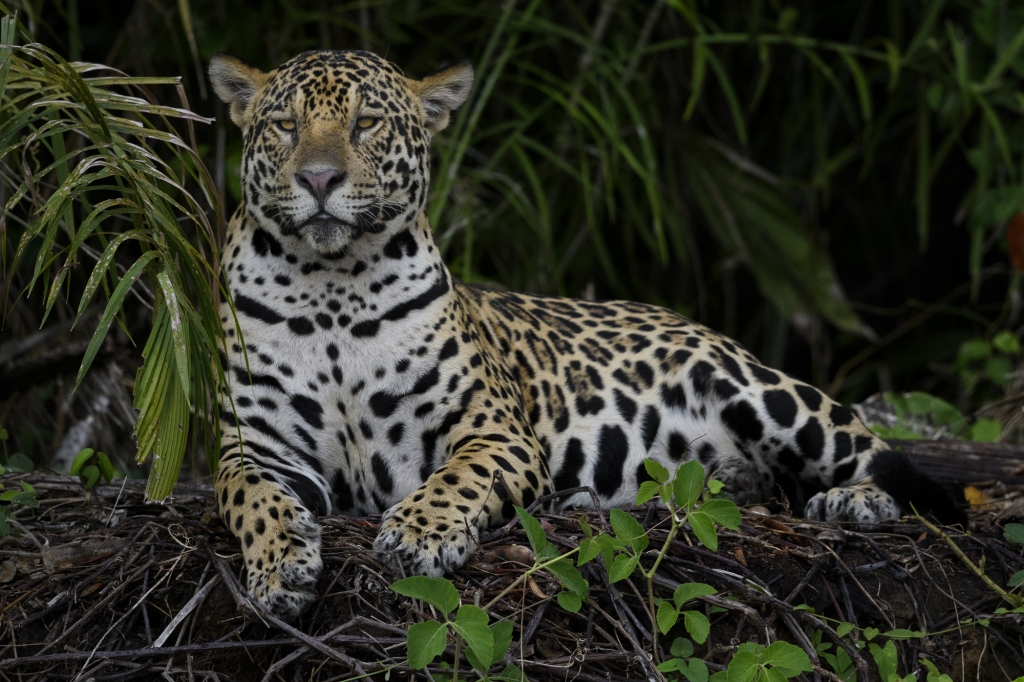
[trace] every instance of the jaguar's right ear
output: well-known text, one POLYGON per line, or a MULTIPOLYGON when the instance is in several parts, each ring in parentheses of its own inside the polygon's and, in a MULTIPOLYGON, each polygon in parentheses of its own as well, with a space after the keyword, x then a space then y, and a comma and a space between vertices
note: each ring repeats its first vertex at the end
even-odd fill
POLYGON ((217 52, 211 59, 208 71, 213 89, 221 100, 229 106, 229 113, 233 122, 241 128, 246 128, 251 118, 249 106, 259 91, 267 82, 268 75, 249 65, 239 58, 224 52, 217 52))

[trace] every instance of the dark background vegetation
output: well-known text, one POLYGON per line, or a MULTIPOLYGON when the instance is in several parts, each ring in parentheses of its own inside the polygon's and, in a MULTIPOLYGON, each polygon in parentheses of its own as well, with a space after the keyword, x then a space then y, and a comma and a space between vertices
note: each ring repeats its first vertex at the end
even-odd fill
MULTIPOLYGON (((964 342, 984 346, 1004 329, 1019 335, 1021 279, 1010 263, 1004 233, 1023 206, 1024 102, 1022 95, 1024 6, 1010 0, 771 1, 591 0, 301 2, 220 0, 41 0, 9 5, 39 41, 72 60, 104 63, 131 75, 181 76, 190 107, 217 122, 197 126, 194 135, 230 214, 237 202, 241 137, 203 79, 210 55, 225 49, 266 70, 308 49, 368 49, 387 56, 412 77, 422 77, 449 62, 468 58, 477 69, 475 94, 436 144, 431 222, 453 274, 465 280, 525 291, 578 297, 635 299, 670 307, 740 340, 765 362, 820 386, 847 403, 881 391, 927 391, 957 405, 969 419, 982 407, 1004 424, 1003 438, 1016 439, 1016 354, 1011 348, 964 355, 964 342)), ((0 394, 0 423, 10 428, 16 449, 43 463, 97 402, 70 398, 68 381, 53 368, 0 394)), ((113 336, 104 385, 130 386, 134 368, 127 333, 141 349, 150 318, 139 308, 113 336)), ((39 293, 20 307, 9 302, 0 339, 9 349, 37 328, 39 293)), ((123 411, 103 438, 122 451, 131 413, 123 411)), ((174 87, 154 86, 153 100, 179 106, 174 87)), ((4 266, 16 293, 26 276, 4 266)), ((119 414, 110 406, 97 419, 119 414)))

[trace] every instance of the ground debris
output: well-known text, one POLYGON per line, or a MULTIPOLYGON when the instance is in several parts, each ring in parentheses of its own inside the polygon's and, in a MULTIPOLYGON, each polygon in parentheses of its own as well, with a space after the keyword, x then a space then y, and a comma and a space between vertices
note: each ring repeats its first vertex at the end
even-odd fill
MULTIPOLYGON (((370 554, 379 518, 322 518, 324 570, 313 606, 293 628, 239 609, 241 553, 215 515, 211 488, 182 484, 165 505, 144 504, 144 481, 98 487, 88 502, 77 482, 63 477, 18 475, 0 479, 8 490, 26 480, 37 489, 40 506, 18 514, 13 533, 0 541, 0 679, 338 680, 390 670, 391 679, 411 679, 414 673, 405 663, 405 629, 430 614, 387 588, 395 579, 370 554)), ((741 642, 783 639, 805 648, 818 668, 804 679, 837 679, 811 642, 817 638, 848 650, 864 681, 876 674, 869 655, 852 644, 866 629, 927 631, 931 636, 896 641, 902 674, 914 672, 925 656, 955 680, 1011 680, 1024 674, 1024 621, 1020 614, 996 614, 998 608, 1011 606, 971 570, 946 541, 916 521, 887 525, 870 534, 758 512, 746 512, 737 532, 721 532, 718 553, 709 552, 685 532, 671 545, 653 585, 667 599, 680 582, 707 582, 719 590, 700 606, 712 621, 711 637, 694 651, 713 670, 721 670, 741 642), (844 621, 856 625, 851 637, 838 638, 835 628, 844 621), (968 617, 987 625, 957 625, 968 617)), ((514 623, 513 645, 505 661, 521 666, 531 680, 625 680, 658 678, 653 666, 665 657, 679 627, 653 644, 645 581, 637 577, 611 584, 598 559, 582 568, 592 597, 576 615, 563 610, 554 599, 561 587, 554 577, 543 572, 503 595, 534 557, 523 529, 515 522, 489 533, 472 561, 453 578, 464 602, 487 606, 492 619, 510 619, 514 623)), ((980 485, 986 503, 972 510, 972 534, 945 529, 960 550, 999 587, 1024 566, 1021 548, 1002 540, 1001 524, 1010 522, 1024 486, 1001 482, 980 485)), ((562 552, 575 548, 582 537, 580 515, 596 530, 611 529, 599 512, 572 512, 541 519, 549 538, 562 552)), ((664 539, 664 510, 649 506, 633 511, 657 548, 664 539)), ((433 676, 446 671, 430 665, 433 676)))

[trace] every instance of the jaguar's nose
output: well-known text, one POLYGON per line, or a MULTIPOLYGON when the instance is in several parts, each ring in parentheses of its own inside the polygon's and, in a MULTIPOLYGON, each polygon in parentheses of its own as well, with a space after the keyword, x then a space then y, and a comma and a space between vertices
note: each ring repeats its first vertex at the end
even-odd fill
POLYGON ((330 193, 344 182, 347 174, 331 169, 322 172, 302 171, 295 176, 298 184, 311 193, 322 207, 330 193))

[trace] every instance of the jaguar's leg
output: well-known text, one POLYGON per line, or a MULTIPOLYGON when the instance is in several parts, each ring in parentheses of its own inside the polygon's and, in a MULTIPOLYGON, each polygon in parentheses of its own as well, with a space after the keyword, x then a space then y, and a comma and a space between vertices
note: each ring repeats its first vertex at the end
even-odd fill
POLYGON ((523 445, 507 445, 499 450, 490 442, 474 439, 461 448, 459 453, 431 475, 420 488, 385 512, 374 548, 381 561, 399 573, 439 576, 461 567, 477 547, 481 530, 512 518, 515 505, 528 506, 540 495, 550 491, 548 474, 537 449, 531 452, 523 445))
POLYGON ((220 460, 215 486, 221 518, 226 526, 240 541, 244 559, 248 592, 269 612, 285 620, 296 619, 314 598, 313 589, 322 568, 320 553, 320 530, 308 503, 304 503, 292 490, 295 480, 286 481, 284 476, 261 464, 271 452, 257 452, 264 449, 253 443, 245 443, 245 457, 240 457, 236 448, 220 460))

